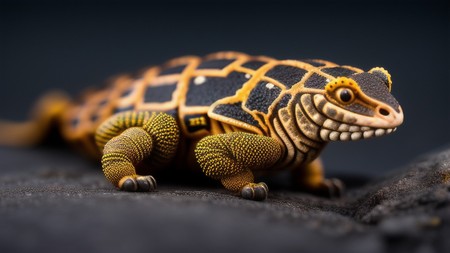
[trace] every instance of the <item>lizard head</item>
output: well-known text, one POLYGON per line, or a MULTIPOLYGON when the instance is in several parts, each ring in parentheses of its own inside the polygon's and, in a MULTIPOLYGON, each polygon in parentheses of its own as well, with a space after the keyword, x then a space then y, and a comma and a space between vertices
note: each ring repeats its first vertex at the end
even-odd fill
POLYGON ((403 121, 403 111, 396 99, 392 96, 391 91, 392 83, 390 74, 384 69, 376 66, 367 72, 356 73, 347 77, 338 77, 327 84, 323 92, 324 95, 314 96, 314 102, 326 118, 320 128, 320 136, 325 141, 344 140, 342 141, 363 139, 388 134, 394 131, 403 121))

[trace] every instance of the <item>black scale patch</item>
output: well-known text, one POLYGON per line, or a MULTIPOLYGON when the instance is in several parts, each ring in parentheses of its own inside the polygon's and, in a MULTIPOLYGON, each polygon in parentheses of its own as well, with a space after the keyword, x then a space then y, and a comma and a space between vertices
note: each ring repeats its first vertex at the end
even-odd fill
POLYGON ((148 86, 145 92, 144 98, 144 102, 147 103, 160 103, 170 101, 172 100, 172 94, 175 90, 177 88, 177 84, 175 81, 174 83, 161 85, 162 86, 148 86))
POLYGON ((327 83, 327 78, 324 77, 316 73, 313 73, 305 82, 304 87, 309 88, 320 89, 324 89, 328 82, 327 83))
POLYGON ((389 93, 389 89, 382 79, 372 74, 368 73, 360 73, 352 76, 351 75, 351 79, 355 80, 358 84, 363 92, 367 95, 378 100, 383 102, 389 105, 393 108, 399 113, 399 104, 393 96, 389 93))
POLYGON ((232 72, 226 77, 211 77, 205 76, 203 81, 196 84, 196 79, 201 77, 194 77, 190 80, 189 87, 186 97, 186 105, 193 106, 208 106, 220 99, 234 95, 238 89, 240 89, 244 83, 249 80, 245 77, 245 73, 237 72, 232 72))
POLYGON ((229 65, 231 63, 235 61, 235 59, 219 59, 215 60, 210 60, 202 62, 197 68, 198 69, 222 69, 229 65))
POLYGON ((253 88, 245 104, 246 107, 251 110, 255 110, 259 112, 267 114, 269 107, 273 102, 279 95, 282 90, 278 87, 272 84, 264 81, 261 81, 253 88))
POLYGON ((105 99, 101 100, 98 104, 99 107, 102 107, 107 104, 108 100, 109 99, 105 99))
POLYGON ((160 76, 163 75, 178 74, 182 73, 184 69, 185 69, 187 65, 178 65, 180 66, 176 66, 168 68, 163 69, 159 74, 160 76))
POLYGON ((121 98, 126 97, 132 93, 134 89, 134 87, 129 87, 131 88, 128 88, 123 91, 122 92, 120 96, 121 98))
POLYGON ((241 65, 243 67, 255 70, 259 69, 260 67, 266 64, 266 62, 262 61, 252 60, 254 61, 249 61, 241 65))
POLYGON ((331 68, 324 68, 320 70, 325 73, 326 73, 335 77, 347 77, 357 72, 354 71, 346 68, 338 67, 333 67, 331 68))
POLYGON ((251 115, 242 109, 242 104, 243 103, 239 102, 238 103, 230 104, 223 104, 219 105, 214 108, 213 112, 219 115, 238 120, 249 124, 254 126, 259 127, 258 121, 255 120, 252 115, 251 115))
POLYGON ((99 114, 98 116, 99 110, 100 110, 108 103, 108 99, 106 98, 101 100, 100 100, 97 105, 97 108, 89 118, 90 120, 90 122, 96 122, 99 118, 99 114))
POLYGON ((288 104, 292 97, 290 94, 284 94, 282 98, 279 101, 276 106, 276 109, 277 111, 282 108, 285 108, 288 104))
POLYGON ((375 71, 374 71, 370 74, 374 75, 383 80, 383 82, 385 82, 388 86, 389 80, 387 75, 386 77, 386 74, 381 71, 377 70, 375 71))
POLYGON ((79 125, 80 121, 78 117, 74 117, 76 118, 71 119, 70 124, 72 128, 75 128, 79 125))
POLYGON ((114 114, 126 111, 134 110, 134 105, 129 105, 131 106, 122 107, 118 107, 114 109, 113 114, 114 114))
POLYGON ((285 85, 286 85, 287 88, 290 88, 295 84, 301 80, 303 76, 307 73, 307 71, 303 69, 291 66, 283 65, 277 65, 267 72, 265 75, 274 79, 280 82, 285 85))
POLYGON ((185 124, 187 127, 188 131, 192 133, 200 130, 203 129, 209 130, 210 128, 210 121, 208 116, 206 115, 208 114, 195 114, 193 115, 186 115, 184 118, 185 124))
POLYGON ((315 67, 320 67, 325 66, 325 64, 311 59, 301 59, 303 60, 299 60, 301 61, 309 64, 315 67))
POLYGON ((97 114, 93 114, 92 116, 91 114, 90 121, 92 122, 96 122, 98 120, 99 116, 97 114))
POLYGON ((364 106, 357 103, 353 103, 345 107, 345 109, 349 111, 355 112, 360 114, 368 116, 372 116, 374 115, 374 111, 364 106))

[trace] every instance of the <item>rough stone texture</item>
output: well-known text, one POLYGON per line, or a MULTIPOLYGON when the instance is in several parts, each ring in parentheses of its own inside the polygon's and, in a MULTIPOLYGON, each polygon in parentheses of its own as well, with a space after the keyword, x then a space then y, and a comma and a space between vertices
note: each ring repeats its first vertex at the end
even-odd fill
POLYGON ((266 202, 247 201, 232 195, 207 181, 204 187, 186 183, 180 185, 168 182, 160 182, 159 191, 152 193, 131 193, 119 192, 107 183, 96 164, 91 164, 66 151, 42 149, 26 150, 0 149, 0 252, 228 252, 353 252, 450 252, 450 244, 446 237, 450 234, 450 148, 423 156, 402 169, 378 179, 372 179, 366 186, 359 186, 362 180, 344 176, 348 184, 357 186, 350 189, 342 199, 330 200, 291 190, 287 187, 274 182, 269 198, 266 202))

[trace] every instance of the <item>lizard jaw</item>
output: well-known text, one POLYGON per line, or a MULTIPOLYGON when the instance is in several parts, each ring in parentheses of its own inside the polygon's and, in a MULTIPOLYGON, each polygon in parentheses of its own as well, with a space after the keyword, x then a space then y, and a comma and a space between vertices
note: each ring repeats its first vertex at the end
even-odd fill
POLYGON ((377 137, 389 134, 395 132, 397 128, 390 128, 386 129, 382 128, 373 128, 367 127, 349 126, 356 131, 340 131, 323 128, 320 131, 320 135, 323 141, 353 141, 363 139, 368 139, 373 137, 377 137), (359 130, 355 129, 359 128, 359 130))
POLYGON ((400 107, 398 112, 391 110, 389 117, 384 116, 372 117, 357 116, 351 117, 352 119, 347 122, 339 121, 332 118, 328 118, 324 120, 319 133, 322 140, 327 141, 353 141, 363 139, 368 139, 374 137, 378 137, 389 134, 396 131, 397 127, 403 122, 403 115, 402 110, 400 107))
POLYGON ((314 122, 320 126, 319 134, 322 140, 325 141, 345 141, 365 139, 386 135, 396 131, 398 126, 402 124, 404 119, 403 111, 401 107, 396 110, 387 106, 383 106, 381 105, 375 108, 374 116, 367 116, 348 111, 329 102, 321 95, 316 95, 313 97, 314 105, 314 109, 310 111, 313 116, 321 114, 323 121, 314 122))

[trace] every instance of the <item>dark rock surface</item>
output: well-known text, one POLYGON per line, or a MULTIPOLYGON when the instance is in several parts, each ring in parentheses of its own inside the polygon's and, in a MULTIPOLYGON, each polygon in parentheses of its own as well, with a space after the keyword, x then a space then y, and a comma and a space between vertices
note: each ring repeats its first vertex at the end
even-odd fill
MULTIPOLYGON (((158 191, 153 193, 127 193, 117 191, 107 183, 97 166, 65 151, 40 149, 28 150, 0 149, 0 252, 227 252, 439 252, 450 252, 450 242, 446 238, 450 233, 450 148, 423 156, 402 169, 381 178, 371 180, 367 185, 351 188, 342 199, 332 200, 319 198, 305 193, 293 191, 286 187, 273 187, 267 202, 247 201, 234 196, 218 187, 209 185, 202 187, 189 184, 176 185, 168 183, 160 183, 158 191)), ((359 185, 360 181, 347 177, 349 185, 359 185)))

